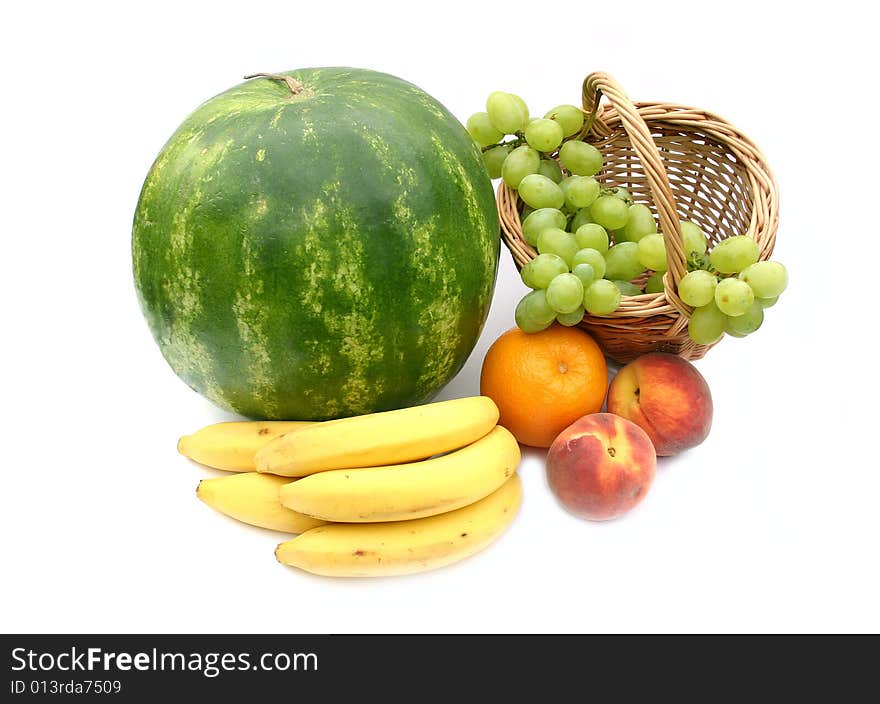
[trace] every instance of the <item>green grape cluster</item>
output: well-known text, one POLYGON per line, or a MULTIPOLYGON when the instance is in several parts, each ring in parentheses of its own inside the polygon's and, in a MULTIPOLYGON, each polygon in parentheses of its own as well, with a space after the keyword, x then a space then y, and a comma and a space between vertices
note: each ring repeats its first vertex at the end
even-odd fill
MULTIPOLYGON (((571 175, 592 176, 601 169, 602 157, 597 149, 576 139, 584 125, 584 112, 573 105, 560 105, 547 112, 543 118, 531 118, 525 102, 517 95, 496 90, 487 98, 485 111, 476 113, 467 120, 466 127, 473 139, 482 149, 484 163, 491 178, 502 178, 511 188, 518 189, 523 200, 532 208, 561 207, 566 201, 564 190, 576 184, 571 183, 564 185, 565 177, 558 160, 552 157, 558 152, 568 160, 563 162, 571 175), (510 135, 513 139, 504 141, 510 135)), ((577 183, 570 202, 592 202, 598 194, 598 184, 594 187, 585 180, 577 183), (595 187, 595 196, 591 195, 595 187)))
MULTIPOLYGON (((574 105, 559 105, 540 118, 532 118, 524 100, 515 94, 496 91, 487 98, 486 111, 473 114, 467 121, 467 130, 481 149, 490 178, 502 178, 524 204, 521 216, 523 237, 539 254, 521 269, 522 282, 532 290, 516 305, 516 324, 526 332, 539 332, 555 322, 568 326, 578 325, 585 315, 608 316, 619 307, 622 297, 662 293, 667 265, 666 243, 648 204, 636 201, 626 187, 601 183, 603 157, 598 148, 581 140, 585 131, 585 113, 574 105)), ((788 282, 786 269, 778 262, 759 262, 757 244, 748 237, 730 237, 709 249, 709 242, 699 225, 683 219, 680 225, 688 271, 677 290, 682 300, 695 309, 687 327, 692 340, 708 345, 726 334, 742 337, 756 330, 763 322, 763 310, 773 304, 788 282)))
POLYGON ((776 261, 760 261, 757 243, 747 236, 735 236, 721 241, 712 248, 705 263, 706 268, 697 268, 688 272, 679 283, 678 292, 682 301, 694 309, 688 324, 688 334, 696 343, 712 344, 726 334, 736 337, 743 337, 756 331, 763 323, 765 309, 774 305, 788 284, 788 274, 785 266, 776 261))
MULTIPOLYGON (((525 239, 539 254, 521 269, 522 281, 533 290, 520 301, 516 310, 516 323, 526 332, 537 332, 556 322, 570 327, 578 324, 586 313, 605 316, 618 308, 622 296, 643 295, 643 288, 632 282, 649 268, 642 260, 637 241, 646 234, 658 232, 651 211, 643 204, 636 204, 625 187, 605 188, 596 177, 603 168, 603 156, 596 147, 581 140, 586 118, 582 110, 572 105, 560 105, 547 112, 543 118, 531 118, 524 100, 510 93, 494 92, 487 99, 486 111, 474 114, 467 122, 467 130, 482 149, 484 162, 491 178, 502 178, 508 186, 516 190, 525 207, 522 214, 522 227, 525 239)), ((661 241, 645 248, 645 260, 665 271, 665 250, 661 241)), ((663 291, 662 279, 653 278, 648 292, 663 291)))

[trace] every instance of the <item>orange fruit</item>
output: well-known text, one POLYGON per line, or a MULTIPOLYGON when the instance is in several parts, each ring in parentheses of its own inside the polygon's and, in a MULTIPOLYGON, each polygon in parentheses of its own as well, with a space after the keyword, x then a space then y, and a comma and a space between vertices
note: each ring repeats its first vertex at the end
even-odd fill
POLYGON ((595 341, 582 329, 554 325, 539 333, 526 333, 515 327, 502 334, 487 351, 481 370, 480 393, 493 399, 500 410, 499 424, 505 427, 523 444, 538 447, 549 447, 560 432, 582 416, 601 411, 608 386, 607 364, 603 354, 595 341))

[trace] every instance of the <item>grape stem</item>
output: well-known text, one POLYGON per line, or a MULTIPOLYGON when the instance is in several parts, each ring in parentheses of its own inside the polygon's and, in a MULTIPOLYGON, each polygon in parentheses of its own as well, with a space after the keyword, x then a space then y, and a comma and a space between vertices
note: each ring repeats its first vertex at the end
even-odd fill
POLYGON ((513 148, 520 146, 526 142, 524 136, 519 136, 522 134, 518 132, 515 139, 506 141, 502 141, 497 143, 481 147, 481 151, 484 153, 494 148, 504 146, 509 146, 513 148))
POLYGON ((703 270, 707 271, 719 278, 725 278, 725 276, 712 267, 708 256, 704 254, 699 254, 695 252, 691 252, 687 262, 688 271, 703 270))
MULTIPOLYGON (((518 132, 514 134, 514 139, 500 142, 481 147, 482 152, 485 152, 500 146, 510 146, 514 148, 527 143, 523 132, 518 132)), ((550 156, 558 153, 559 147, 549 152, 543 152, 541 153, 550 156)), ((563 140, 562 144, 576 138, 575 136, 563 140)))

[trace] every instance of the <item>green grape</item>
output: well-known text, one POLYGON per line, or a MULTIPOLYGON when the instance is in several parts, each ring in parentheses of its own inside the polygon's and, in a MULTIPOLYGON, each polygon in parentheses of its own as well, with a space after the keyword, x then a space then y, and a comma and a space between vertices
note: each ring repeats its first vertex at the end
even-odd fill
POLYGON ((562 190, 564 195, 566 195, 568 190, 571 185, 571 177, 563 174, 563 178, 558 184, 562 190))
POLYGON ((749 266, 741 271, 738 278, 747 283, 752 289, 757 298, 772 298, 777 297, 787 288, 788 274, 786 269, 781 263, 773 261, 760 261, 749 266))
POLYGON ((629 206, 633 205, 634 201, 628 189, 622 186, 618 186, 610 189, 610 195, 619 199, 625 202, 629 206))
POLYGON ((637 254, 639 263, 646 269, 650 269, 656 271, 663 271, 667 270, 666 248, 663 234, 653 233, 644 236, 637 243, 637 254))
POLYGON ((539 253, 550 253, 555 254, 562 258, 569 268, 572 264, 572 260, 578 249, 577 243, 573 235, 559 228, 551 228, 542 229, 538 235, 537 244, 537 249, 539 253))
POLYGON ((524 129, 529 119, 528 111, 520 98, 512 94, 500 91, 490 93, 486 105, 486 111, 492 126, 503 134, 513 134, 524 129))
POLYGON ((590 248, 604 254, 609 249, 609 238, 605 229, 600 225, 593 223, 587 223, 577 228, 574 233, 576 240, 581 248, 590 248))
POLYGON ((616 230, 623 227, 627 224, 629 213, 628 207, 623 201, 612 196, 605 195, 598 198, 590 207, 591 214, 594 221, 608 230, 616 230))
POLYGON ((520 183, 526 176, 537 173, 540 165, 540 157, 539 153, 527 145, 523 145, 512 150, 503 163, 502 170, 502 177, 506 184, 512 188, 517 189, 520 183))
POLYGON ((581 306, 584 294, 584 288, 580 279, 572 273, 563 273, 556 276, 550 283, 546 290, 546 296, 547 302, 556 313, 571 313, 581 306))
POLYGON ((562 180, 558 184, 563 192, 564 202, 563 210, 568 213, 574 212, 578 209, 572 207, 568 200, 568 191, 572 183, 570 176, 566 176, 564 175, 562 180))
POLYGON ((771 307, 778 301, 779 296, 774 296, 776 297, 762 298, 756 297, 756 301, 760 303, 764 309, 771 307))
POLYGON ((735 336, 745 336, 757 330, 761 325, 764 319, 764 314, 763 307, 756 299, 743 315, 732 317, 728 317, 726 323, 725 332, 735 336))
POLYGON ((592 223, 594 222, 589 208, 581 208, 576 212, 571 220, 569 227, 570 231, 576 232, 582 225, 592 223))
POLYGON ((550 325, 541 325, 535 322, 528 316, 527 303, 525 297, 518 302, 516 307, 514 316, 516 325, 525 333, 535 333, 547 328, 550 325))
POLYGON ((565 191, 565 199, 567 204, 573 208, 578 209, 588 207, 598 198, 600 191, 600 185, 594 178, 585 176, 579 176, 575 175, 564 180, 569 184, 565 191))
POLYGON ((534 323, 531 319, 526 317, 525 311, 518 306, 515 312, 515 320, 518 327, 524 332, 530 334, 538 333, 550 327, 550 323, 546 324, 542 324, 534 323))
POLYGON ((552 159, 541 159, 538 173, 547 177, 558 184, 563 180, 563 174, 561 168, 556 160, 552 159))
POLYGON ((739 273, 747 267, 757 262, 759 254, 758 244, 748 236, 741 235, 728 238, 720 242, 713 247, 709 255, 710 263, 719 273, 739 273))
POLYGON ((554 277, 562 273, 568 272, 569 268, 565 261, 556 254, 548 253, 539 254, 523 266, 520 273, 523 283, 530 288, 537 290, 546 288, 554 277))
POLYGON ((626 237, 623 229, 607 229, 609 237, 611 243, 618 244, 629 241, 626 237))
POLYGON ((526 103, 519 95, 510 93, 510 95, 514 102, 514 103, 518 105, 522 113, 526 116, 524 126, 528 124, 533 118, 530 117, 530 111, 526 103))
POLYGON ((525 138, 529 145, 540 152, 549 153, 555 151, 560 145, 563 139, 563 129, 560 124, 552 120, 539 118, 532 121, 525 127, 525 138))
POLYGON ((549 310, 549 306, 547 306, 545 295, 543 291, 532 291, 524 296, 519 302, 515 310, 515 321, 518 327, 527 333, 535 333, 545 329, 550 326, 556 316, 547 321, 542 314, 545 307, 549 310), (541 301, 535 302, 535 294, 539 294, 543 297, 543 304, 541 301))
POLYGON ((651 293, 651 294, 663 292, 665 287, 664 286, 663 277, 665 272, 661 271, 656 271, 646 280, 645 293, 651 293))
POLYGON ((627 241, 638 242, 645 236, 657 232, 657 226, 650 208, 643 204, 634 204, 629 207, 627 220, 623 230, 627 241))
POLYGON ((560 229, 565 229, 566 221, 566 217, 560 210, 553 208, 540 208, 530 213, 522 222, 522 227, 524 238, 529 245, 536 248, 537 242, 537 238, 540 231, 549 227, 554 227, 560 229))
POLYGON ((638 253, 638 245, 633 242, 624 242, 612 246, 605 254, 606 269, 604 273, 606 279, 631 280, 644 271, 644 266, 639 262, 638 253))
POLYGON ((568 313, 558 313, 555 320, 560 324, 567 327, 572 327, 578 325, 583 319, 585 311, 583 307, 579 305, 575 311, 568 313))
POLYGON ((556 312, 550 307, 545 290, 535 290, 526 294, 528 310, 530 317, 536 322, 541 324, 550 323, 555 319, 556 312))
POLYGON ((525 203, 536 209, 547 208, 560 209, 564 202, 564 195, 562 189, 548 177, 535 173, 524 177, 518 186, 519 196, 525 203))
POLYGON ((714 300, 715 291, 718 281, 715 275, 705 270, 698 270, 687 273, 679 282, 678 291, 679 296, 684 303, 695 308, 707 305, 714 300))
POLYGON ((719 310, 714 301, 694 309, 688 324, 688 335, 699 344, 711 344, 719 340, 724 333, 726 325, 727 317, 719 310))
POLYGON ((754 301, 754 293, 748 284, 736 278, 724 278, 716 285, 714 296, 716 305, 723 314, 730 316, 736 316, 743 315, 750 307, 754 301))
POLYGON ((707 250, 707 240, 703 232, 697 225, 689 221, 680 221, 680 226, 686 258, 689 258, 692 254, 703 255, 707 250))
POLYGON ((641 295, 644 292, 637 286, 628 281, 614 280, 612 282, 620 291, 622 295, 631 296, 641 295))
POLYGON ((617 286, 609 280, 600 278, 591 284, 584 293, 584 298, 583 307, 592 315, 607 315, 616 310, 619 305, 621 298, 621 293, 617 286))
POLYGON ((592 248, 582 248, 577 251, 572 258, 571 265, 573 268, 581 264, 588 264, 592 267, 595 279, 600 279, 606 276, 606 261, 602 253, 592 248))
POLYGON ((572 270, 572 274, 578 277, 585 289, 596 280, 595 269, 590 263, 582 262, 573 265, 572 270))
POLYGON ((491 179, 495 179, 501 177, 503 164, 512 149, 506 145, 502 145, 490 149, 482 153, 482 158, 491 179))
POLYGON ((477 144, 481 146, 487 146, 498 142, 505 136, 502 132, 494 127, 489 118, 488 112, 477 112, 467 119, 466 129, 477 144))
POLYGON ((561 209, 567 216, 569 218, 573 217, 578 210, 574 208, 567 203, 565 203, 561 209))
POLYGON ((561 125, 564 137, 570 137, 576 134, 582 129, 584 122, 584 114, 582 110, 572 105, 560 105, 549 111, 544 117, 556 121, 561 125))
POLYGON ((559 159, 565 167, 572 175, 593 176, 601 170, 603 162, 601 153, 595 146, 575 140, 571 140, 563 143, 559 151, 559 159))

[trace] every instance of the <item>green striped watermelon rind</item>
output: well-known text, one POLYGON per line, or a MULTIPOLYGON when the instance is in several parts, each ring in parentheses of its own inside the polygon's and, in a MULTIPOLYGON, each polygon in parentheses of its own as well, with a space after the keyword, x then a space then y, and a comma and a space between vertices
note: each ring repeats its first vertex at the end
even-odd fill
POLYGON ((134 276, 141 307, 166 361, 186 383, 223 408, 254 418, 328 419, 428 402, 460 370, 475 345, 489 310, 501 246, 494 194, 478 149, 457 119, 438 102, 413 85, 387 74, 348 68, 318 68, 287 72, 306 88, 295 97, 284 82, 260 77, 234 87, 199 106, 166 143, 146 177, 134 218, 132 246, 134 276))

